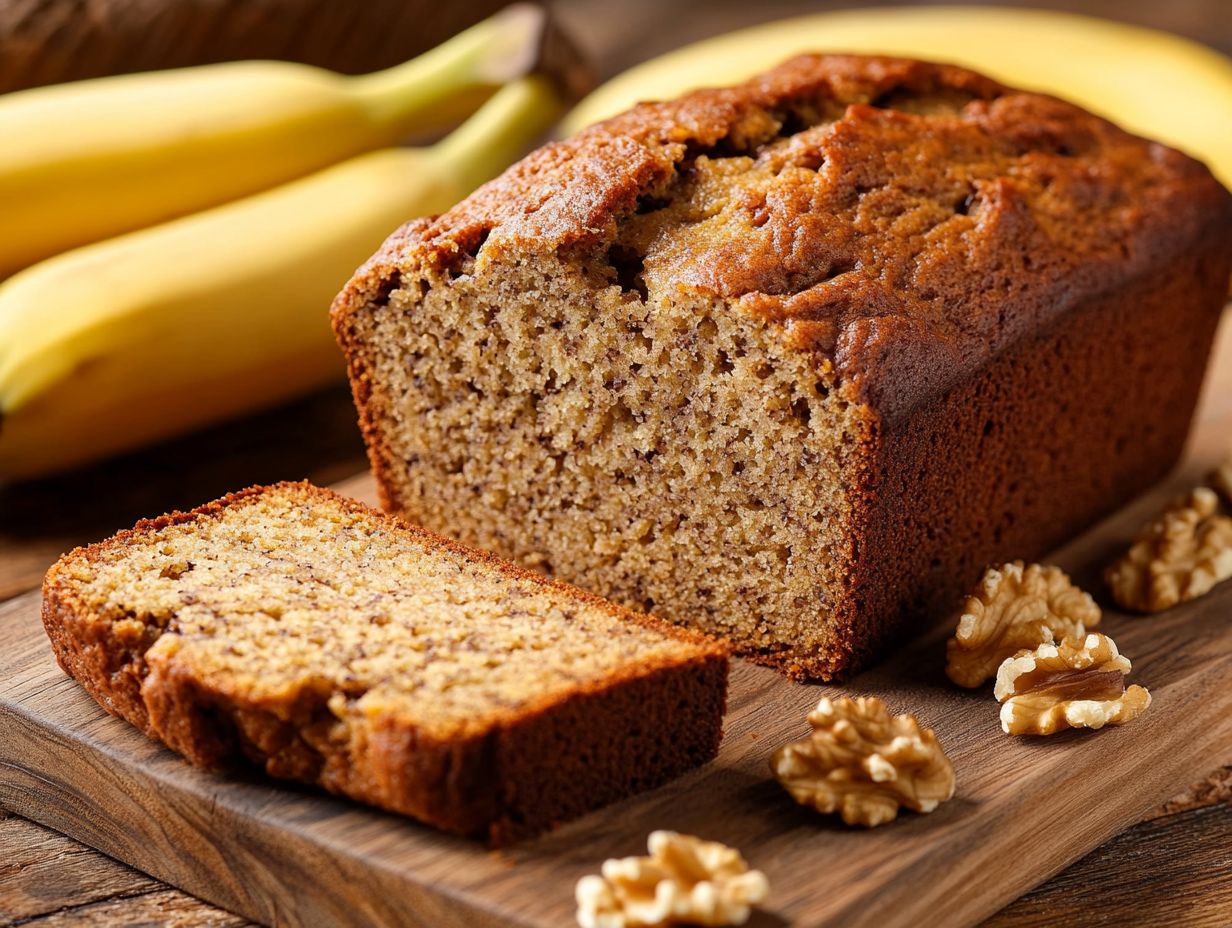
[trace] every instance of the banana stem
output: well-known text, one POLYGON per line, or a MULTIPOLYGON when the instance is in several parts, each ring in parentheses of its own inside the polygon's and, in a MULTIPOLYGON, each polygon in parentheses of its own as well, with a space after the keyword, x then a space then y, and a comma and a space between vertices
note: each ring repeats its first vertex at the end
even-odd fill
POLYGON ((439 46, 409 61, 385 70, 349 79, 351 91, 364 107, 375 124, 387 127, 403 122, 409 113, 444 108, 459 95, 460 88, 469 86, 492 89, 531 71, 537 63, 547 15, 541 8, 519 3, 472 27, 439 46))
POLYGON ((442 172, 452 179, 462 194, 468 193, 504 170, 544 134, 563 112, 564 100, 552 82, 542 75, 529 75, 505 86, 459 127, 431 148, 433 158, 440 164, 442 172))

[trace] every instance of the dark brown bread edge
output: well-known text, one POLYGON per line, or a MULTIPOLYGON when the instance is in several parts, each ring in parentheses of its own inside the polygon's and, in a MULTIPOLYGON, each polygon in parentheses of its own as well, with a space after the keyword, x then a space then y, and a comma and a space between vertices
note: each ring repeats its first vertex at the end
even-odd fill
POLYGON ((619 608, 600 598, 517 567, 490 554, 460 545, 306 482, 245 489, 193 510, 143 521, 105 541, 73 551, 50 569, 43 585, 42 620, 58 662, 108 712, 124 719, 201 767, 224 767, 246 759, 263 767, 272 776, 308 782, 364 802, 417 818, 448 831, 484 837, 495 846, 533 835, 584 812, 664 782, 714 757, 720 743, 729 661, 725 647, 701 636, 619 608), (512 578, 531 580, 558 594, 602 609, 619 618, 696 646, 686 659, 630 669, 622 675, 525 707, 515 718, 456 738, 431 738, 397 719, 380 719, 367 734, 359 753, 337 749, 313 736, 301 718, 289 722, 263 707, 239 705, 211 690, 205 682, 176 673, 174 664, 150 669, 144 655, 164 630, 121 628, 95 614, 59 576, 69 558, 125 545, 168 526, 215 516, 250 496, 285 489, 363 513, 512 578))
POLYGON ((830 679, 859 669, 902 628, 913 634, 952 612, 986 567, 1014 559, 1039 559, 1165 476, 1183 452, 1219 321, 1230 269, 1226 246, 1214 239, 1199 246, 1162 274, 1145 277, 1077 306, 1049 327, 999 355, 985 368, 899 423, 875 425, 856 487, 858 552, 853 568, 850 652, 843 660, 779 664, 795 676, 830 679))

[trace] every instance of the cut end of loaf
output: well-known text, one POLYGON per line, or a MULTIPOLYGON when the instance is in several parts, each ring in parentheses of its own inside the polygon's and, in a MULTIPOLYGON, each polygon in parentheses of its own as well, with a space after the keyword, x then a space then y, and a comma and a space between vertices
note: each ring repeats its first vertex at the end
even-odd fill
POLYGON ((507 842, 665 780, 712 757, 718 747, 727 665, 721 647, 409 526, 304 483, 249 490, 195 511, 146 522, 112 540, 68 554, 49 572, 44 589, 44 621, 61 665, 105 706, 200 765, 223 766, 247 758, 275 776, 301 780, 456 831, 507 842))
POLYGON ((786 352, 762 327, 711 299, 681 291, 648 298, 633 253, 620 245, 576 263, 546 259, 527 266, 490 244, 451 275, 409 276, 378 306, 354 321, 353 337, 366 346, 366 380, 382 384, 369 415, 383 423, 372 448, 387 500, 408 518, 605 595, 622 605, 729 639, 741 653, 799 676, 828 677, 862 649, 852 632, 848 599, 856 507, 842 481, 872 440, 866 410, 808 355, 786 352))

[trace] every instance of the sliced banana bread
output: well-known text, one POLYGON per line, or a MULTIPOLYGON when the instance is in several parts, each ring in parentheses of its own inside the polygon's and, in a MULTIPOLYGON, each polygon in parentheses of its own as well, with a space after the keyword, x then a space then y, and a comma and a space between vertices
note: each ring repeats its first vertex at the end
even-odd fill
POLYGON ((375 471, 390 509, 624 603, 730 638, 745 653, 799 676, 828 677, 854 668, 899 629, 910 633, 949 608, 989 563, 1036 557, 1162 476, 1181 451, 1228 283, 1232 246, 1232 199, 1201 164, 1056 99, 1008 88, 961 68, 879 57, 804 56, 743 85, 643 106, 535 153, 449 212, 401 228, 341 294, 333 309, 375 471))
POLYGON ((218 767, 247 757, 273 776, 300 780, 458 832, 504 843, 671 778, 713 757, 719 744, 728 664, 722 647, 395 520, 329 491, 301 483, 252 488, 194 510, 144 522, 104 542, 68 553, 48 572, 43 591, 43 621, 60 664, 105 707, 201 766, 218 767))

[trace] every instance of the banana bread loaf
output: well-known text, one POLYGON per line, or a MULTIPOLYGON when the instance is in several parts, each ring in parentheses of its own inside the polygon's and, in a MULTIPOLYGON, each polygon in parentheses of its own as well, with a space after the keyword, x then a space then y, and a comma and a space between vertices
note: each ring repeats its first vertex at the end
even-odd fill
POLYGON ((728 664, 722 647, 395 520, 337 495, 302 483, 246 490, 195 510, 145 521, 107 541, 69 553, 49 571, 44 585, 43 620, 59 662, 101 705, 200 765, 215 767, 246 758, 276 777, 300 780, 458 832, 504 843, 666 780, 715 756, 721 732, 728 664))
POLYGON ((1054 98, 1010 89, 961 68, 878 57, 804 56, 737 88, 697 91, 674 102, 647 104, 536 152, 443 216, 417 220, 398 230, 341 293, 332 310, 375 471, 388 508, 624 603, 728 638, 743 652, 798 677, 829 678, 857 666, 889 638, 913 631, 951 606, 988 563, 1036 557, 1158 479, 1175 461, 1188 430, 1232 262, 1232 199, 1201 164, 1054 98))

